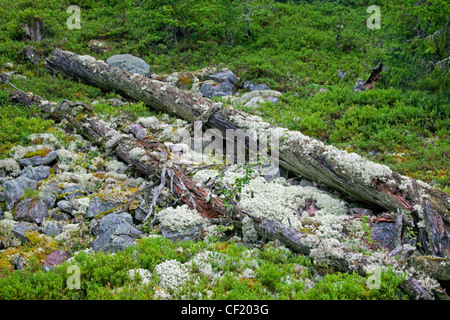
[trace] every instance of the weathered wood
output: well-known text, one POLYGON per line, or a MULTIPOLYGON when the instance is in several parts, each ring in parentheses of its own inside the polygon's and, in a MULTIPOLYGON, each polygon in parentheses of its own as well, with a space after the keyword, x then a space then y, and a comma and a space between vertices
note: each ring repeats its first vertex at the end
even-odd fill
MULTIPOLYGON (((355 157, 349 158, 347 152, 325 145, 319 141, 300 135, 297 140, 280 141, 280 165, 287 170, 337 190, 357 201, 391 210, 399 207, 411 211, 415 203, 410 196, 410 179, 389 170, 384 166, 378 165, 364 159, 355 157), (350 165, 344 161, 353 161, 350 165)), ((125 96, 146 103, 149 107, 172 114, 191 122, 200 119, 207 127, 219 129, 224 135, 227 129, 249 129, 237 121, 248 116, 244 113, 230 108, 217 108, 216 104, 210 100, 170 86, 168 84, 122 70, 109 65, 104 62, 89 56, 81 56, 67 51, 55 50, 50 57, 46 59, 46 67, 53 72, 59 72, 107 90, 112 90, 125 96)), ((449 195, 423 183, 420 187, 422 193, 430 198, 432 207, 450 222, 447 212, 450 208, 450 200, 449 195)), ((266 127, 267 131, 280 129, 262 122, 259 126, 266 127)))
MULTIPOLYGON (((210 100, 170 86, 165 83, 119 69, 89 56, 83 56, 60 50, 55 50, 50 57, 46 59, 46 67, 53 72, 58 72, 94 85, 106 90, 112 90, 125 96, 146 103, 149 107, 166 112, 191 122, 199 120, 208 128, 218 129, 225 138, 227 130, 241 129, 246 132, 264 133, 273 139, 277 139, 275 132, 283 132, 284 134, 279 141, 279 165, 289 171, 338 191, 351 200, 392 211, 400 208, 416 214, 423 206, 422 198, 427 198, 431 210, 439 214, 443 222, 433 224, 434 227, 442 227, 443 232, 439 231, 442 238, 447 237, 450 223, 450 195, 422 182, 413 183, 411 178, 396 173, 386 166, 372 162, 357 155, 328 145, 297 132, 273 126, 256 117, 234 109, 222 107, 210 100)), ((128 150, 121 152, 122 146, 115 150, 127 163, 133 163, 127 154, 128 150)), ((257 142, 254 134, 243 147, 255 146, 257 142)), ((439 254, 448 250, 449 244, 442 241, 444 247, 439 250, 439 254)), ((143 164, 135 163, 138 170, 145 171, 143 164)), ((429 229, 424 229, 426 233, 434 233, 429 229)), ((428 236, 429 240, 433 238, 432 234, 428 236)))
POLYGON ((167 184, 172 183, 175 195, 192 208, 196 208, 203 217, 220 217, 226 212, 220 198, 209 197, 206 192, 202 190, 179 168, 167 161, 170 155, 170 152, 163 143, 150 137, 145 137, 139 140, 131 135, 125 135, 112 129, 106 127, 94 117, 89 117, 89 111, 85 105, 65 100, 57 106, 53 107, 48 104, 38 104, 44 112, 53 112, 59 119, 64 118, 81 134, 97 145, 109 150, 126 163, 130 165, 136 170, 147 176, 161 176, 162 173, 167 184), (137 157, 132 153, 137 151, 141 151, 141 155, 137 157), (111 139, 116 140, 117 143, 109 144, 111 139))

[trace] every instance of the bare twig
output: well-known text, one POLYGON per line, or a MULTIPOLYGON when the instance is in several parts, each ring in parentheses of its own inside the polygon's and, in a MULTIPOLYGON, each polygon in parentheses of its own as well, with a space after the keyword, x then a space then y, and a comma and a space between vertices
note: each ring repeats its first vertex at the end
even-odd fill
POLYGON ((156 189, 153 195, 152 201, 150 205, 149 209, 146 216, 143 220, 142 223, 145 223, 149 218, 152 213, 153 209, 153 208, 156 204, 156 202, 165 184, 166 180, 165 176, 166 174, 167 169, 165 168, 163 168, 161 174, 161 181, 159 185, 156 189))

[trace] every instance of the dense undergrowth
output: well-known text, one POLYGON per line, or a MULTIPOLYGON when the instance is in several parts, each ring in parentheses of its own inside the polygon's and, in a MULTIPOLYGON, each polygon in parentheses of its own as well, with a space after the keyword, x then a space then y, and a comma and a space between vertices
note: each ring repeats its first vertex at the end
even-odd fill
POLYGON ((379 288, 368 288, 368 278, 354 273, 336 273, 324 266, 320 273, 309 259, 278 246, 274 243, 267 244, 263 250, 248 250, 243 244, 223 242, 196 242, 189 241, 174 243, 160 236, 140 239, 138 244, 112 255, 101 252, 81 251, 70 261, 58 266, 50 272, 30 270, 11 273, 8 277, 0 278, 0 299, 96 299, 168 299, 222 299, 245 300, 265 299, 328 300, 406 299, 408 297, 398 287, 403 281, 402 276, 390 270, 382 271, 379 288), (175 266, 184 266, 177 270, 166 268, 164 274, 158 273, 158 265, 168 261, 175 266), (76 283, 71 279, 76 272, 69 266, 79 266, 80 287, 76 287, 76 283), (129 271, 141 269, 149 271, 145 273, 129 271), (311 287, 311 278, 319 282, 311 287))
MULTIPOLYGON (((115 53, 129 53, 142 57, 151 67, 153 73, 194 70, 213 65, 228 67, 240 77, 240 86, 247 80, 268 84, 283 93, 277 106, 267 103, 248 111, 262 116, 265 120, 306 134, 389 166, 400 173, 423 180, 450 192, 450 115, 448 66, 438 63, 448 57, 448 28, 449 4, 445 1, 435 1, 423 6, 414 6, 415 1, 376 1, 382 11, 381 29, 370 30, 366 26, 368 4, 364 1, 298 1, 292 2, 248 1, 248 9, 242 3, 224 0, 204 1, 84 1, 80 4, 82 21, 80 30, 70 30, 66 27, 68 0, 58 1, 7 0, 0 3, 0 67, 2 72, 14 70, 23 77, 13 77, 12 83, 24 91, 30 91, 48 100, 59 101, 63 99, 86 102, 117 96, 91 86, 48 73, 42 63, 34 66, 20 51, 26 45, 32 45, 44 56, 59 48, 105 60, 115 53), (357 78, 366 78, 381 60, 385 66, 382 79, 373 90, 353 94, 352 89, 357 78), (43 20, 46 28, 44 41, 34 43, 26 38, 22 24, 31 19, 43 20), (92 51, 87 45, 92 38, 104 41, 107 51, 92 51), (345 72, 343 80, 338 77, 337 70, 345 72), (14 67, 5 66, 10 61, 14 67)), ((68 262, 51 272, 41 271, 38 256, 35 267, 19 272, 6 271, 0 278, 0 299, 133 299, 160 298, 169 293, 178 298, 208 299, 398 299, 407 298, 397 289, 402 280, 400 275, 385 272, 381 289, 368 289, 366 278, 356 274, 334 273, 326 268, 318 274, 312 262, 304 257, 270 246, 254 255, 260 267, 248 277, 241 273, 252 265, 246 249, 236 244, 218 243, 173 243, 161 237, 142 239, 138 245, 112 255, 101 253, 79 253, 74 259, 81 267, 82 287, 76 290, 66 289, 68 262), (215 273, 222 273, 221 281, 216 283, 196 266, 190 266, 192 277, 181 290, 174 292, 157 292, 159 277, 153 270, 158 263, 173 259, 184 265, 204 250, 226 254, 225 263, 212 266, 215 273), (141 268, 151 270, 147 285, 129 276, 128 270, 141 268), (323 278, 310 290, 304 290, 310 276, 323 278), (195 292, 209 292, 200 298, 195 292)), ((16 144, 27 145, 26 137, 31 133, 54 132, 53 121, 41 118, 35 108, 13 105, 7 101, 9 86, 0 83, 0 159, 16 144)), ((94 107, 96 112, 118 118, 121 113, 136 117, 149 115, 150 111, 139 103, 120 109, 101 103, 94 107)), ((57 243, 43 244, 36 240, 29 252, 40 246, 50 249, 59 248, 57 243)))

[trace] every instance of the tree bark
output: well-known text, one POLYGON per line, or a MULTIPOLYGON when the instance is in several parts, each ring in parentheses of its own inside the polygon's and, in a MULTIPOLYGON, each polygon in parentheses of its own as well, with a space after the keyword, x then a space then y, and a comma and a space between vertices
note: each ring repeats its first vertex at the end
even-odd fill
MULTIPOLYGON (((225 138, 227 129, 250 131, 255 129, 266 133, 274 139, 276 132, 285 132, 279 142, 279 165, 291 172, 339 191, 349 199, 387 210, 403 209, 418 216, 423 209, 422 198, 426 198, 432 210, 439 214, 435 225, 445 226, 444 232, 448 232, 450 221, 450 195, 421 182, 416 183, 417 190, 411 178, 398 174, 385 166, 372 162, 357 155, 328 145, 297 132, 273 126, 259 119, 232 108, 226 108, 210 100, 170 86, 168 84, 122 70, 89 56, 81 56, 70 52, 55 50, 46 61, 47 70, 58 72, 106 90, 112 90, 126 97, 144 102, 150 107, 176 116, 191 122, 202 121, 206 128, 214 128, 219 130, 225 138)), ((245 147, 259 143, 255 138, 250 137, 245 147)), ((126 155, 122 154, 128 160, 126 155)))

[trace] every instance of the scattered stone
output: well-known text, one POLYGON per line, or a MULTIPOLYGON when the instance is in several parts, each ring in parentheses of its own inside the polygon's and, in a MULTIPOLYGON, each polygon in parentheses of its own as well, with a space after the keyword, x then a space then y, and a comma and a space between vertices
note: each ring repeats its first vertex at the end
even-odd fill
POLYGON ((32 230, 38 232, 38 228, 36 224, 28 222, 23 221, 18 224, 12 229, 12 233, 22 242, 20 243, 25 243, 29 241, 29 240, 26 236, 27 231, 32 230))
POLYGON ((311 187, 315 186, 312 184, 314 183, 309 180, 304 178, 300 181, 299 186, 302 187, 311 187))
POLYGON ((85 219, 90 219, 95 218, 96 215, 112 210, 118 207, 121 204, 118 202, 113 202, 103 201, 98 197, 96 196, 91 199, 89 206, 85 214, 85 219))
POLYGON ((102 53, 100 52, 105 52, 109 51, 109 48, 105 42, 101 40, 91 39, 87 44, 91 52, 102 53))
POLYGON ((278 104, 279 100, 279 98, 273 96, 269 96, 268 98, 267 96, 267 101, 271 102, 276 106, 278 104))
POLYGON ((129 54, 120 54, 118 55, 114 55, 107 59, 106 63, 112 66, 128 71, 132 73, 136 73, 147 77, 151 77, 150 66, 142 59, 129 54))
POLYGON ((56 196, 61 190, 58 185, 57 183, 51 183, 41 190, 38 195, 46 205, 48 209, 50 209, 54 207, 56 202, 56 196))
POLYGON ((35 166, 47 165, 54 161, 57 157, 57 153, 56 151, 52 151, 43 157, 41 156, 36 156, 28 158, 23 158, 19 160, 19 163, 22 167, 35 166))
POLYGON ((46 256, 43 266, 48 268, 44 268, 44 270, 48 271, 50 269, 55 266, 63 263, 64 261, 68 259, 68 255, 66 251, 62 250, 56 250, 46 256))
POLYGON ((137 223, 141 223, 145 218, 147 214, 145 211, 139 208, 136 208, 134 212, 134 213, 133 217, 136 222, 137 220, 137 223))
POLYGON ((207 83, 203 83, 200 88, 200 93, 205 97, 211 98, 213 95, 214 93, 213 86, 214 88, 213 84, 207 83))
POLYGON ((92 246, 95 251, 116 252, 136 243, 136 239, 142 235, 142 232, 136 229, 132 224, 132 218, 130 214, 126 213, 119 214, 109 214, 93 227, 92 231, 97 237, 92 244, 92 246))
POLYGON ((43 232, 45 235, 54 237, 62 233, 63 229, 63 228, 61 225, 51 222, 47 224, 43 230, 43 232))
POLYGON ((20 176, 22 176, 36 181, 40 181, 45 179, 49 176, 50 172, 50 167, 41 165, 34 167, 27 167, 22 170, 20 176))
POLYGON ((36 190, 37 186, 37 181, 30 179, 26 177, 18 177, 17 179, 5 181, 3 186, 6 208, 9 211, 11 211, 16 203, 22 198, 26 189, 36 190))
POLYGON ((61 209, 61 211, 67 213, 71 214, 73 212, 74 208, 72 202, 65 200, 58 201, 57 206, 57 207, 61 209))
POLYGON ((9 62, 5 62, 7 63, 4 63, 4 67, 10 69, 12 69, 14 67, 13 63, 9 62))
POLYGON ((73 185, 61 191, 57 198, 58 199, 72 200, 73 199, 82 197, 87 193, 86 188, 82 185, 73 185))
POLYGON ((13 263, 16 270, 21 270, 23 269, 25 264, 25 260, 22 256, 18 255, 16 255, 13 260, 13 263))
POLYGON ((18 203, 16 207, 16 211, 14 216, 14 220, 19 221, 26 221, 35 223, 40 224, 43 220, 49 216, 48 210, 46 205, 42 201, 39 197, 35 196, 30 198, 25 199, 18 203))
POLYGON ((354 94, 355 93, 359 91, 364 91, 365 89, 365 85, 364 87, 365 81, 364 79, 358 79, 353 90, 354 94))
POLYGON ((264 178, 267 182, 271 182, 272 181, 280 176, 280 168, 278 167, 274 167, 264 174, 264 178))
POLYGON ((194 242, 198 241, 202 239, 202 230, 201 226, 195 225, 189 227, 182 231, 173 231, 166 228, 161 228, 162 235, 166 238, 174 242, 179 241, 194 241, 194 242))
POLYGON ((340 70, 337 71, 338 78, 342 80, 345 76, 344 72, 340 70))
POLYGON ((234 86, 237 82, 238 80, 235 74, 230 70, 226 70, 226 71, 219 72, 208 76, 205 78, 208 79, 213 80, 220 83, 226 82, 234 86))
POLYGON ((72 217, 71 215, 67 213, 62 211, 63 210, 56 209, 58 210, 54 210, 52 214, 52 218, 57 221, 66 221, 72 219, 72 217))
POLYGON ((250 91, 265 90, 270 90, 270 87, 266 84, 262 83, 264 84, 250 84, 248 87, 248 88, 250 91))

